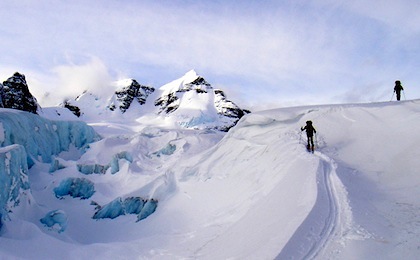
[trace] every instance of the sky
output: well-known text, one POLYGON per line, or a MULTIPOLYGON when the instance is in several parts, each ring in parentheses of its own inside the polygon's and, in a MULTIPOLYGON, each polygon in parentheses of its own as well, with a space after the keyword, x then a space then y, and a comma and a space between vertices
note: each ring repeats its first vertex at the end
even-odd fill
POLYGON ((25 74, 30 90, 42 106, 55 106, 65 99, 75 97, 87 89, 102 92, 112 91, 112 81, 127 78, 134 78, 141 84, 157 88, 178 78, 193 69, 215 87, 224 90, 229 98, 241 107, 253 110, 260 110, 297 105, 391 101, 395 80, 401 80, 406 99, 420 98, 420 15, 420 1, 416 0, 294 0, 240 1, 170 0, 160 1, 110 0, 106 1, 0 0, 0 83, 17 71, 25 74))

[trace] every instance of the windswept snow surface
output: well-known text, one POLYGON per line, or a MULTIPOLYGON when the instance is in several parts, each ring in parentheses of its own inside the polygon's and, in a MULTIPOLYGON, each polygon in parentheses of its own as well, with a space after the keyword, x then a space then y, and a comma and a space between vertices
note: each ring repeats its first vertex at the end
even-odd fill
POLYGON ((51 164, 37 162, 28 172, 33 200, 18 207, 3 224, 0 234, 0 254, 1 258, 45 259, 417 259, 420 252, 420 202, 419 151, 420 137, 416 132, 420 123, 420 100, 413 101, 286 108, 248 114, 226 134, 212 131, 179 129, 100 122, 92 124, 103 139, 91 145, 86 153, 78 157, 58 156, 55 170, 50 172, 51 164), (95 209, 92 200, 98 205, 105 205, 119 198, 123 200, 135 197, 157 200, 158 205, 154 213, 139 222, 137 215, 127 214, 111 219, 92 220, 95 209), (64 196, 61 200, 55 197, 53 189, 68 178, 85 178, 95 184, 95 192, 88 200, 64 196), (317 148, 315 153, 308 153, 305 147, 306 137, 300 130, 307 120, 312 120, 317 131, 317 148), (79 165, 108 165, 117 157, 118 171, 112 174, 110 168, 100 174, 85 174, 78 171, 79 165), (49 225, 42 225, 41 218, 49 225))

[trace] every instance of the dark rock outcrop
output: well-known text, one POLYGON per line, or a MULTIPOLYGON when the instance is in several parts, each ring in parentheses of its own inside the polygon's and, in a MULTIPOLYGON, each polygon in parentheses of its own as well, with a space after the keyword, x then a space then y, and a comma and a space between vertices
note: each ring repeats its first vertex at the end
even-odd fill
POLYGON ((11 77, 3 82, 3 86, 0 85, 1 90, 0 91, 2 102, 3 107, 21 110, 37 114, 37 111, 40 107, 36 99, 30 92, 24 75, 17 72, 11 77))
POLYGON ((72 113, 78 117, 82 116, 81 115, 81 112, 79 107, 76 106, 69 103, 69 101, 65 101, 63 105, 65 108, 69 109, 72 113))
POLYGON ((241 109, 233 102, 227 99, 223 91, 219 89, 215 89, 214 91, 215 95, 215 106, 219 114, 225 116, 233 118, 237 118, 238 120, 243 116, 248 113, 250 113, 250 111, 241 109))
POLYGON ((155 101, 155 106, 160 107, 160 113, 163 112, 167 113, 168 114, 176 110, 179 106, 179 99, 176 94, 176 92, 174 93, 170 93, 167 95, 163 96, 159 98, 155 101))
MULTIPOLYGON (((121 90, 115 92, 115 93, 117 97, 117 101, 120 103, 119 106, 120 111, 123 113, 127 110, 135 99, 139 102, 140 106, 141 105, 145 104, 147 98, 150 94, 154 92, 155 88, 151 87, 140 85, 137 81, 133 79, 131 84, 130 85, 125 87, 121 90)), ((111 104, 110 109, 115 108, 115 104, 113 107, 111 104)))

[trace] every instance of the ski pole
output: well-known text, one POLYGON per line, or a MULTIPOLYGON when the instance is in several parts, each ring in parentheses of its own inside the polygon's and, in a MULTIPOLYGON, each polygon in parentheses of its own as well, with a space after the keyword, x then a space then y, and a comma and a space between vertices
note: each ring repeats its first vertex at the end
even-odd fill
POLYGON ((300 133, 299 144, 301 144, 302 134, 302 130, 300 133))
POLYGON ((404 100, 406 100, 405 92, 406 91, 402 90, 404 96, 404 100))
POLYGON ((393 97, 395 93, 395 90, 393 93, 390 101, 392 101, 393 97))

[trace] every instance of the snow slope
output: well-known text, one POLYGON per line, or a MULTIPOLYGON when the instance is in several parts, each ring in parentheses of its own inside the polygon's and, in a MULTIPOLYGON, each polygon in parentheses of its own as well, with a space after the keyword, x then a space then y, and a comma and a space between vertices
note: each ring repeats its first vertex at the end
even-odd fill
POLYGON ((217 131, 176 129, 120 123, 91 123, 103 139, 91 145, 86 153, 78 156, 70 152, 57 156, 60 166, 50 173, 50 164, 38 162, 28 171, 33 201, 19 206, 3 224, 0 234, 0 255, 4 258, 33 259, 298 259, 416 259, 419 254, 420 179, 418 175, 420 138, 416 133, 420 120, 420 100, 400 102, 332 105, 286 108, 248 114, 226 134, 217 131), (141 221, 134 215, 123 215, 113 219, 91 219, 96 210, 91 201, 103 206, 116 198, 138 197, 158 200, 156 211, 141 221), (61 181, 70 178, 86 178, 94 184, 95 193, 87 200, 68 196, 58 199, 53 191, 61 181), (314 154, 307 152, 304 144, 306 138, 300 131, 306 120, 312 120, 317 131, 317 149, 314 154), (112 173, 110 167, 102 174, 84 174, 78 171, 78 165, 107 165, 117 159, 118 171, 112 173), (47 227, 39 220, 50 216, 59 218, 56 226, 47 227), (65 222, 65 231, 59 224, 65 222))

